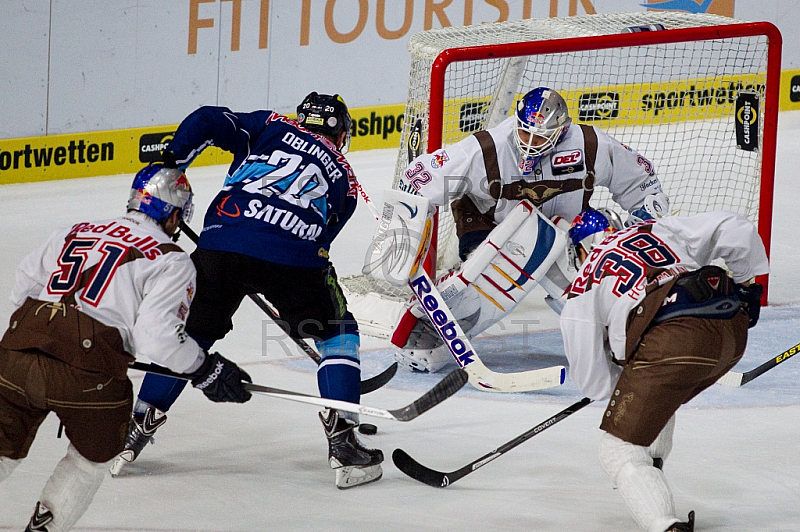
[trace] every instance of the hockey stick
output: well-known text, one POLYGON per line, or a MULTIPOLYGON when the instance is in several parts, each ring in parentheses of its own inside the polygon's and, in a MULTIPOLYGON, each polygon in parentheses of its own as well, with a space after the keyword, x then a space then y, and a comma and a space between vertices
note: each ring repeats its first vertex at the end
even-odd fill
POLYGON ((409 280, 412 291, 420 301, 420 305, 458 364, 468 372, 470 377, 470 384, 483 391, 502 392, 520 392, 538 390, 562 385, 566 374, 564 366, 557 366, 515 373, 499 373, 488 368, 479 358, 470 342, 436 287, 424 269, 419 267, 409 280))
MULTIPOLYGON (((395 362, 382 372, 368 379, 361 381, 360 390, 360 394, 365 394, 370 393, 380 388, 389 382, 397 372, 398 366, 397 362, 395 362)), ((263 300, 259 294, 248 294, 248 297, 274 322, 280 326, 280 320, 278 316, 265 300, 263 300)), ((284 329, 284 331, 304 352, 308 356, 319 365, 321 362, 321 356, 307 343, 301 338, 294 336, 284 329)), ((198 235, 184 221, 180 222, 181 229, 195 245, 198 241, 198 235)))
POLYGON ((440 472, 422 465, 400 448, 395 449, 392 455, 393 462, 402 472, 418 481, 433 487, 446 487, 497 458, 558 422, 571 415, 593 401, 588 398, 584 398, 492 451, 456 470, 451 472, 440 472))
POLYGON ((783 362, 797 353, 800 349, 800 342, 794 346, 786 350, 780 354, 757 367, 749 371, 743 373, 730 371, 720 378, 717 382, 717 384, 734 387, 739 387, 744 385, 783 362))
MULTIPOLYGON (((468 379, 467 374, 461 369, 455 369, 426 393, 408 405, 397 409, 389 410, 338 400, 324 398, 317 396, 250 383, 244 383, 244 388, 251 392, 278 398, 375 417, 399 421, 410 421, 447 399, 461 389, 468 379)), ((134 369, 181 379, 188 380, 187 375, 174 372, 162 367, 133 361, 128 367, 134 369)))

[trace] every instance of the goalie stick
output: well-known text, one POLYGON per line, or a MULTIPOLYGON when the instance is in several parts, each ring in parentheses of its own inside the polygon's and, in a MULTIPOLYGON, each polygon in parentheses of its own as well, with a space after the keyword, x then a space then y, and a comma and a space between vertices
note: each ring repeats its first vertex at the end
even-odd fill
MULTIPOLYGON (((360 394, 365 394, 370 393, 380 388, 389 382, 397 372, 398 366, 397 362, 395 362, 380 373, 368 379, 361 381, 360 390, 360 394)), ((248 296, 271 320, 280 326, 280 320, 278 315, 260 295, 256 294, 248 294, 248 296)), ((304 352, 308 356, 319 365, 321 362, 321 356, 307 343, 301 338, 292 335, 284 329, 284 331, 304 352)), ((181 229, 195 245, 198 241, 198 235, 184 221, 180 222, 181 229)))
POLYGON ((740 372, 730 371, 720 378, 717 382, 717 384, 734 387, 739 387, 744 385, 766 372, 780 364, 800 351, 800 342, 794 346, 786 350, 780 354, 757 367, 749 371, 742 373, 740 372))
MULTIPOLYGON (((417 259, 417 263, 411 269, 412 273, 408 283, 437 332, 459 365, 466 370, 469 375, 470 384, 483 391, 504 392, 521 392, 539 390, 558 386, 564 383, 566 375, 565 366, 557 366, 515 373, 499 373, 490 369, 482 362, 436 287, 420 262, 427 255, 423 252, 417 259)), ((381 222, 381 217, 373 202, 368 200, 366 192, 362 190, 362 195, 377 221, 381 222)))
MULTIPOLYGON (((434 407, 454 394, 467 382, 469 376, 461 369, 456 369, 450 373, 432 388, 410 404, 400 408, 390 410, 338 400, 324 398, 313 395, 244 382, 244 388, 251 392, 278 398, 369 416, 398 421, 410 421, 434 407)), ((162 367, 138 362, 130 363, 129 368, 181 379, 189 380, 187 375, 174 372, 162 367)))
POLYGON ((554 387, 563 384, 566 375, 565 366, 557 366, 515 373, 502 373, 491 370, 482 362, 436 287, 423 268, 419 267, 409 280, 412 291, 418 298, 425 313, 459 365, 469 373, 471 385, 483 391, 502 392, 524 392, 554 387))
POLYGON ((512 449, 579 410, 593 401, 588 398, 584 398, 575 403, 508 442, 464 466, 452 472, 441 472, 427 467, 421 464, 401 449, 395 449, 392 455, 393 462, 402 472, 414 479, 433 487, 443 488, 448 486, 479 468, 494 460, 512 449))

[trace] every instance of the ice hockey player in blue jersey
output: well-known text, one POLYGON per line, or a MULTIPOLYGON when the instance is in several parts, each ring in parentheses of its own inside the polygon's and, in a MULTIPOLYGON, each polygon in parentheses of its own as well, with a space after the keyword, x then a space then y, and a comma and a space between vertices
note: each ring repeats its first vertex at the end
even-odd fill
MULTIPOLYGON (((349 149, 351 118, 342 97, 311 92, 297 108, 297 121, 267 109, 241 114, 222 107, 201 107, 183 120, 163 156, 165 165, 185 169, 205 147, 216 146, 234 154, 224 185, 207 210, 197 249, 190 255, 198 271, 197 285, 186 326, 187 333, 206 349, 233 329, 232 317, 245 295, 260 293, 277 309, 284 326, 295 336, 314 339, 322 359, 317 371, 319 391, 322 397, 359 403, 360 397, 359 335, 357 325, 347 306, 328 255, 330 245, 356 208, 356 184, 354 173, 343 155, 349 149)), ((336 471, 336 485, 344 489, 380 479, 383 452, 363 447, 353 431, 358 424, 357 415, 331 410, 319 414, 329 441, 329 463, 336 471)), ((166 419, 165 413, 179 396, 185 382, 148 373, 139 392, 125 450, 111 470, 115 474, 127 462, 133 461, 166 419)))

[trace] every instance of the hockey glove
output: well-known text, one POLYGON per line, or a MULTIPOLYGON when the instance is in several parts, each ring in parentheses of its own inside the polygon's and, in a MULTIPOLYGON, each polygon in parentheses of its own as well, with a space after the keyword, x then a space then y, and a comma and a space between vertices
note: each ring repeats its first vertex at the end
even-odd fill
POLYGON ((161 152, 161 156, 163 167, 168 168, 177 169, 178 167, 174 153, 168 149, 161 152))
POLYGON ((748 286, 741 284, 735 284, 735 291, 741 303, 742 307, 749 315, 749 324, 748 328, 754 327, 758 321, 760 315, 761 299, 763 292, 763 286, 757 283, 753 283, 748 286))
POLYGON ((207 354, 206 359, 199 370, 191 375, 192 385, 203 392, 210 401, 217 402, 230 402, 243 403, 251 399, 251 393, 243 387, 243 381, 252 382, 251 377, 233 362, 215 352, 207 354))

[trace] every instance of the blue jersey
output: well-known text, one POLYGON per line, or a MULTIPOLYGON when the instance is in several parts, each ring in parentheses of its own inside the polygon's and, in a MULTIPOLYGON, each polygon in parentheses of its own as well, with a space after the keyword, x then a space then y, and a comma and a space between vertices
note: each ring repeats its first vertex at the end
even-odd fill
POLYGON ((299 126, 295 121, 272 111, 259 111, 248 113, 235 113, 224 107, 202 107, 183 119, 169 146, 181 168, 185 168, 206 146, 215 146, 233 153, 234 157, 223 187, 207 210, 199 243, 202 248, 239 253, 270 262, 303 267, 323 267, 327 265, 330 244, 354 211, 356 204, 356 181, 350 165, 330 141, 299 126))

